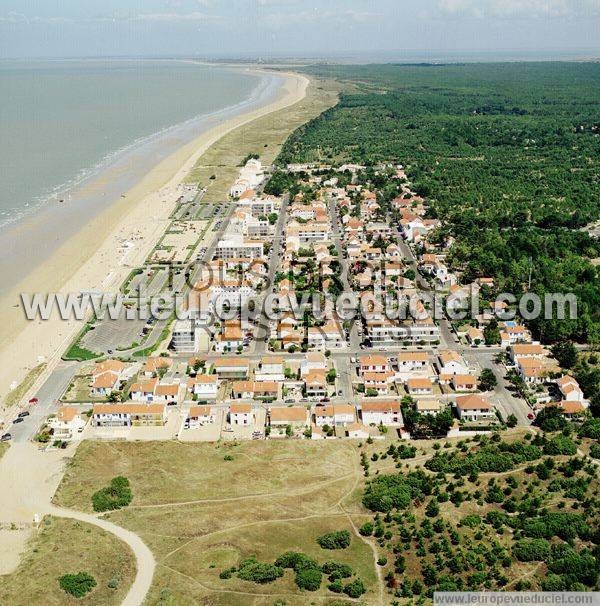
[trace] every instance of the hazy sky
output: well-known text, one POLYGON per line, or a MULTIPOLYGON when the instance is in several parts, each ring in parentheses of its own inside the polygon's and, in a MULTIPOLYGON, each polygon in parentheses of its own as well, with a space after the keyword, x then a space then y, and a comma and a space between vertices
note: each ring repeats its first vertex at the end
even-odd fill
POLYGON ((322 56, 333 53, 406 50, 550 50, 600 49, 600 0, 36 0, 0 0, 0 57, 132 55, 173 55, 190 54, 203 56, 280 55, 322 56))

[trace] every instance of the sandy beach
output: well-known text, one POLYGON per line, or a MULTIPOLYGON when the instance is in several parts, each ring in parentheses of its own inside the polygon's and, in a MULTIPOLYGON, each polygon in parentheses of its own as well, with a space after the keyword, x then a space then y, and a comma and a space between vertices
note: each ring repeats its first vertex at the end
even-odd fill
MULTIPOLYGON (((61 321, 57 316, 47 321, 27 321, 19 304, 21 293, 34 293, 94 291, 115 292, 131 270, 144 260, 169 223, 168 218, 180 193, 178 188, 198 160, 212 144, 231 131, 258 118, 292 105, 304 98, 309 81, 306 77, 286 72, 279 93, 275 99, 263 106, 237 116, 208 130, 158 164, 134 187, 65 242, 0 301, 0 398, 4 399, 10 391, 20 383, 30 370, 42 362, 47 362, 47 373, 80 329, 80 321, 61 321)), ((101 178, 95 181, 94 187, 102 188, 103 182, 101 178)), ((111 178, 110 171, 102 177, 107 184, 111 178)))

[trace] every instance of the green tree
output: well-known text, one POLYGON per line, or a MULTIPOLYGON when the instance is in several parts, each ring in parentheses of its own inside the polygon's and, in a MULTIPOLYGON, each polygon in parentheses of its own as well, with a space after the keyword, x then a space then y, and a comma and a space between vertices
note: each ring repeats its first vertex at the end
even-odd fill
POLYGON ((562 341, 555 344, 551 349, 553 355, 559 363, 561 367, 568 369, 573 368, 577 363, 579 355, 577 350, 572 341, 562 341))
POLYGON ((493 371, 489 368, 484 368, 481 373, 479 379, 479 389, 483 391, 490 391, 494 389, 497 385, 497 380, 495 375, 493 371))

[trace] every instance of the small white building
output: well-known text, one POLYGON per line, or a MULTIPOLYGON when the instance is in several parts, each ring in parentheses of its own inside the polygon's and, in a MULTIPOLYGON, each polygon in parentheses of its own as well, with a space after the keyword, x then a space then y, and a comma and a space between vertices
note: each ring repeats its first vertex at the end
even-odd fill
POLYGON ((255 374, 255 381, 270 381, 281 382, 285 380, 284 368, 285 366, 283 358, 278 356, 267 356, 262 358, 259 368, 256 369, 255 374))
POLYGON ((355 439, 367 439, 371 436, 365 426, 359 423, 353 423, 345 427, 347 437, 355 439))
POLYGON ((456 397, 456 406, 459 419, 465 421, 472 421, 495 420, 495 414, 492 405, 485 399, 478 395, 466 395, 456 397))
POLYGON ((402 426, 403 422, 400 405, 399 401, 372 401, 364 400, 361 405, 361 416, 364 425, 402 426))
POLYGON ((254 420, 254 416, 251 404, 231 404, 229 411, 229 421, 231 425, 235 425, 248 426, 252 424, 254 420))
POLYGON ((218 377, 215 375, 197 375, 196 377, 190 380, 190 386, 193 393, 200 399, 213 399, 217 397, 218 389, 218 377))
POLYGON ((191 406, 189 410, 183 426, 192 429, 196 429, 205 425, 214 424, 215 420, 215 415, 210 406, 191 406))
POLYGON ((438 364, 440 375, 467 375, 470 371, 467 364, 459 353, 453 350, 446 350, 439 353, 438 364))
POLYGON ((58 440, 70 440, 79 433, 82 432, 87 422, 87 418, 83 416, 77 408, 69 406, 62 406, 57 412, 55 416, 51 417, 48 421, 48 425, 52 432, 53 437, 58 440))
POLYGON ((314 413, 315 415, 315 423, 317 427, 322 427, 326 425, 332 427, 335 425, 334 414, 334 409, 333 405, 327 405, 325 406, 317 406, 314 413))

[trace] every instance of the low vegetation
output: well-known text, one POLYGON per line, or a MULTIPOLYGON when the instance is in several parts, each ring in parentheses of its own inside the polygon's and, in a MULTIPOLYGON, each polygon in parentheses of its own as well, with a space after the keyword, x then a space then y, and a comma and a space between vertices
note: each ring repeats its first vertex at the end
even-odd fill
POLYGON ((18 567, 13 573, 2 576, 0 582, 0 604, 18 606, 32 604, 48 606, 60 606, 82 604, 89 606, 116 606, 121 604, 133 581, 136 569, 134 556, 127 546, 111 534, 91 525, 70 519, 46 516, 42 521, 18 567))
POLYGON ((128 479, 122 476, 119 476, 112 479, 109 485, 94 493, 91 497, 94 511, 99 512, 114 510, 129 505, 132 499, 132 493, 128 479))
POLYGON ((58 583, 63 590, 76 598, 81 598, 91 591, 96 587, 97 583, 93 576, 85 572, 79 572, 75 574, 66 574, 58 578, 58 583))

